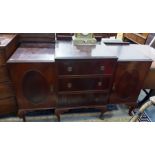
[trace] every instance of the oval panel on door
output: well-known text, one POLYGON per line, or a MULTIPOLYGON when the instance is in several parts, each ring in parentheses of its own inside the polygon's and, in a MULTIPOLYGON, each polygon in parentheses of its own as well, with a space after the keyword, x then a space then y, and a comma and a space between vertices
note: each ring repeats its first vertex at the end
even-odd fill
POLYGON ((46 81, 45 77, 43 77, 41 73, 37 71, 30 71, 26 73, 23 79, 23 93, 27 100, 28 99, 31 103, 36 104, 37 104, 45 102, 48 96, 50 89, 47 82, 46 81))
POLYGON ((136 70, 132 70, 131 72, 126 71, 121 77, 119 81, 116 85, 116 91, 118 96, 124 99, 131 97, 134 93, 134 92, 138 91, 136 90, 137 88, 137 84, 139 80, 139 75, 137 71, 136 70))

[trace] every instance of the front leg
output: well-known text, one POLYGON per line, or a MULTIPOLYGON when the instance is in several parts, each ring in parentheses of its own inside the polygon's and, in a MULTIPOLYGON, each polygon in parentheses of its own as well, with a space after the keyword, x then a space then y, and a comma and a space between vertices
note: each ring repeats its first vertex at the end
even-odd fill
POLYGON ((64 109, 66 108, 62 109, 55 109, 55 115, 57 116, 57 120, 60 122, 61 121, 60 116, 62 114, 70 110, 68 109, 64 109))
POLYGON ((25 118, 26 112, 27 111, 21 110, 18 111, 18 116, 23 119, 23 122, 26 122, 26 116, 25 118))
POLYGON ((59 110, 56 109, 55 112, 55 114, 57 118, 58 122, 62 121, 61 120, 60 118, 60 114, 61 114, 59 110))
POLYGON ((129 111, 128 112, 129 116, 132 116, 132 111, 137 107, 134 105, 130 106, 129 107, 129 111))
POLYGON ((101 113, 99 117, 101 120, 104 120, 104 113, 107 112, 107 107, 103 107, 103 108, 98 109, 101 110, 101 113))

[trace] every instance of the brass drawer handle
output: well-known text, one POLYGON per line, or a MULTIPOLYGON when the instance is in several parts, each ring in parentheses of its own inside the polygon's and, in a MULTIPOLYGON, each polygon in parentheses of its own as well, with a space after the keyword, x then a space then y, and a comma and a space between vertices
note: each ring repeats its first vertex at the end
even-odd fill
POLYGON ((98 86, 102 86, 102 82, 98 82, 98 86))
POLYGON ((72 88, 72 83, 68 83, 67 86, 68 88, 72 88))
POLYGON ((52 84, 50 87, 50 92, 52 92, 53 94, 54 89, 52 84))
POLYGON ((72 72, 72 67, 67 67, 67 71, 70 72, 72 72))
POLYGON ((104 71, 105 67, 104 69, 104 66, 100 66, 100 70, 103 71, 104 71))

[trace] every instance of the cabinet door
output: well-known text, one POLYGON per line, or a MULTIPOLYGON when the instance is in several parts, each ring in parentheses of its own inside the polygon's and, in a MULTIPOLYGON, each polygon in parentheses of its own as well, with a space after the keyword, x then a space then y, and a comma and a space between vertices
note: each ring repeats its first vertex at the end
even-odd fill
POLYGON ((142 62, 119 62, 117 68, 113 85, 112 93, 110 98, 110 102, 113 103, 117 103, 132 102, 136 102, 139 95, 140 91, 143 87, 143 83, 148 72, 150 68, 151 62, 146 62, 140 61, 142 62))
POLYGON ((46 108, 50 108, 55 106, 55 96, 54 91, 55 77, 54 64, 50 63, 18 63, 16 64, 9 64, 10 71, 13 82, 16 90, 16 94, 19 108, 22 109, 33 109, 46 108))

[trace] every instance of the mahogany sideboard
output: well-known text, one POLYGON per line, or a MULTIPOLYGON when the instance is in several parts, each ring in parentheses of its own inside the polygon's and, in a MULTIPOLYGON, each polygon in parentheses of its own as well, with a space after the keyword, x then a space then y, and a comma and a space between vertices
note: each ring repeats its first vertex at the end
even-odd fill
POLYGON ((99 42, 95 45, 73 45, 73 43, 69 41, 59 41, 54 44, 39 44, 35 46, 34 44, 20 45, 8 61, 8 65, 13 84, 14 84, 18 105, 18 115, 25 120, 25 116, 28 111, 50 109, 55 109, 55 114, 60 122, 60 115, 70 109, 85 108, 95 108, 101 110, 101 117, 105 111, 108 104, 125 104, 129 106, 129 114, 132 109, 136 107, 136 102, 144 81, 150 68, 152 61, 152 59, 145 54, 152 48, 146 45, 106 45, 103 43, 99 42))

